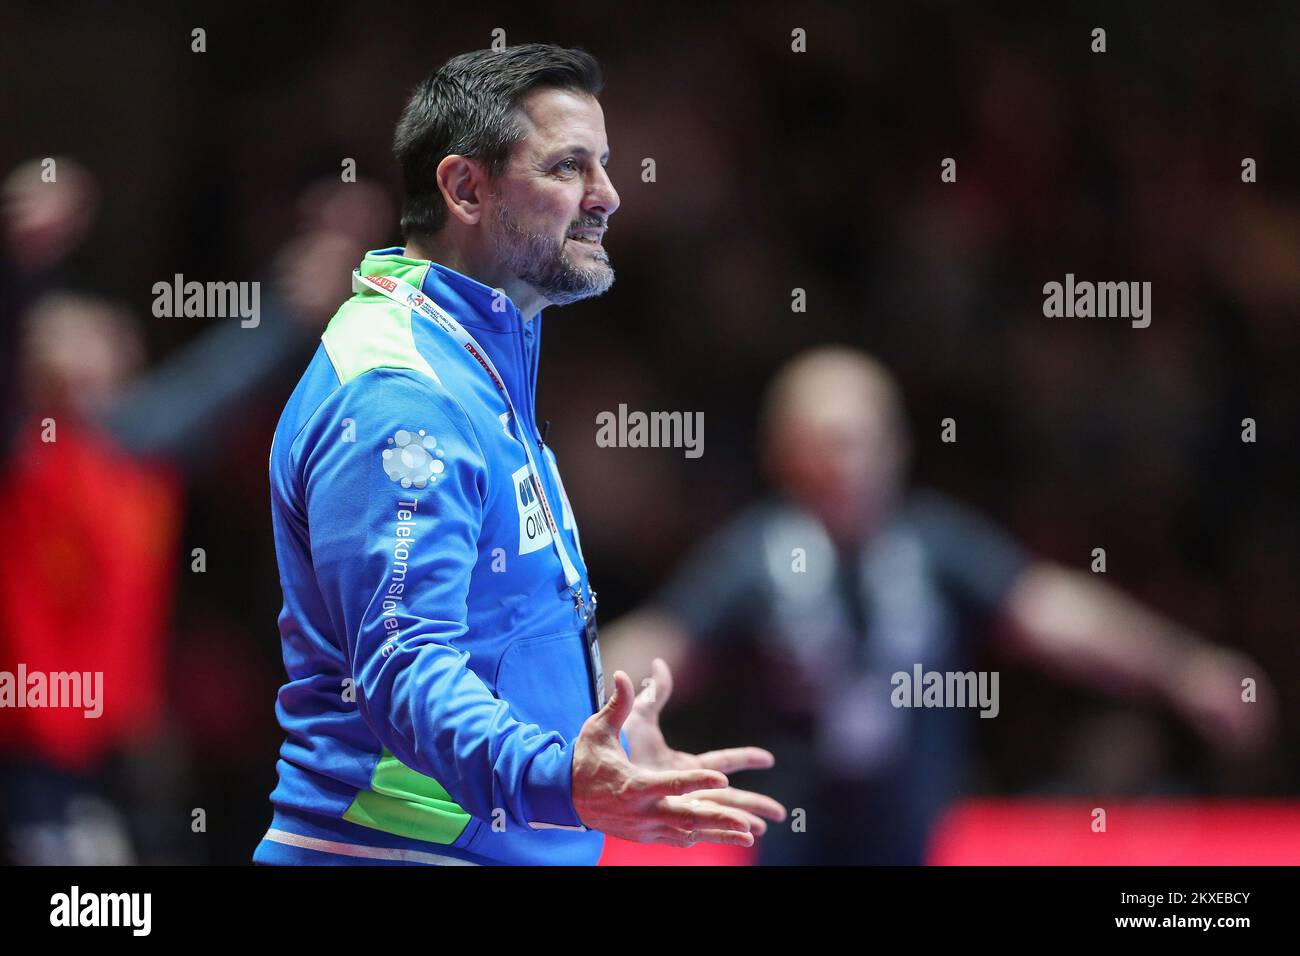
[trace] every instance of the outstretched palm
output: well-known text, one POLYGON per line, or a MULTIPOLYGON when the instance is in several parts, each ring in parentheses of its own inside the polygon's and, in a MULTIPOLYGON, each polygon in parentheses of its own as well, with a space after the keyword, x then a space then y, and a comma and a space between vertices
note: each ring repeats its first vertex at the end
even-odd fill
MULTIPOLYGON (((693 754, 674 749, 666 742, 659 724, 659 714, 671 695, 673 687, 671 671, 665 661, 656 657, 652 665, 652 677, 643 682, 643 687, 623 728, 629 742, 629 759, 636 765, 655 770, 685 770, 708 769, 728 774, 738 771, 770 768, 775 764, 771 752, 758 747, 738 747, 693 754)), ((764 795, 732 787, 721 789, 696 791, 693 798, 735 808, 746 813, 756 835, 765 832, 766 825, 761 818, 777 821, 784 820, 786 812, 780 803, 764 795)))

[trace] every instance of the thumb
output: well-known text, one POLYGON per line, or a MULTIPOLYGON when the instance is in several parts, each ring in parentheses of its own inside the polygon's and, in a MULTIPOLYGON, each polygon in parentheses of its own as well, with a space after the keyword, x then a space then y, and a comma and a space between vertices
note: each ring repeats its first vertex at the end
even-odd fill
POLYGON ((617 670, 613 676, 613 692, 602 709, 596 715, 609 733, 616 737, 632 711, 634 703, 634 690, 631 679, 623 670, 617 670))

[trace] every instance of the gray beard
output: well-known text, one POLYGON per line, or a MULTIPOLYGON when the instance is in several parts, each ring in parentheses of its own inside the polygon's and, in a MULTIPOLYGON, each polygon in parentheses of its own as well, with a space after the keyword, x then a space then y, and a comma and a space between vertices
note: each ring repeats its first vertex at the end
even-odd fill
POLYGON ((614 283, 614 271, 610 265, 608 253, 602 249, 595 254, 598 265, 586 268, 577 266, 566 255, 564 240, 523 230, 503 203, 497 206, 496 221, 498 228, 496 243, 498 255, 507 270, 529 284, 554 305, 563 305, 603 294, 614 283))

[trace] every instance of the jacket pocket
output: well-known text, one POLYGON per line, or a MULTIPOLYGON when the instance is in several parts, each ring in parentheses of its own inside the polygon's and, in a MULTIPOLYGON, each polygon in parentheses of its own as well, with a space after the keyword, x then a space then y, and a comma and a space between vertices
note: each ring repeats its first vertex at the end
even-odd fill
POLYGON ((495 683, 497 696, 508 703, 513 716, 520 721, 537 724, 544 730, 557 730, 569 743, 577 737, 585 720, 593 713, 591 688, 587 670, 586 651, 579 632, 575 629, 518 640, 509 646, 499 661, 495 683))

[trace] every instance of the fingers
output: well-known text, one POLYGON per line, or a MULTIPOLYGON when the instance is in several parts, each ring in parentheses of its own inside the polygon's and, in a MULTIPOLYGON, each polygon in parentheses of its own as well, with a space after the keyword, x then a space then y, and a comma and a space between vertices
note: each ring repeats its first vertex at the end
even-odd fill
POLYGON ((700 766, 728 773, 752 769, 764 769, 772 767, 775 762, 774 756, 767 750, 756 747, 740 747, 709 751, 696 756, 700 766))
POLYGON ((647 796, 669 796, 680 795, 706 789, 725 789, 729 785, 726 776, 718 771, 705 769, 682 770, 650 772, 645 773, 636 788, 647 796))
POLYGON ((708 801, 689 798, 667 798, 658 804, 656 818, 664 825, 674 829, 697 831, 710 829, 749 832, 753 829, 753 822, 756 818, 749 814, 708 801))
POLYGON ((767 829, 767 823, 759 817, 745 810, 733 808, 735 813, 745 822, 746 826, 741 829, 746 829, 757 837, 765 834, 767 829))
POLYGON ((749 824, 749 831, 757 837, 763 836, 767 830, 767 823, 759 817, 744 811, 740 810, 749 824))
POLYGON ((693 799, 707 800, 744 811, 777 822, 784 820, 788 814, 786 808, 776 800, 766 795, 736 788, 730 787, 724 790, 695 791, 692 795, 693 799))
POLYGON ((649 719, 652 715, 657 716, 672 692, 672 677, 666 663, 660 658, 653 658, 651 670, 651 676, 642 682, 642 689, 636 698, 636 709, 649 719))
POLYGON ((656 836, 651 842, 660 843, 686 848, 699 843, 710 843, 746 847, 754 846, 754 838, 753 834, 728 830, 706 829, 693 831, 682 829, 667 829, 656 836))
POLYGON ((639 692, 636 699, 636 708, 640 711, 646 711, 657 712, 659 708, 659 688, 657 683, 652 677, 642 680, 642 688, 639 692))
POLYGON ((655 707, 662 708, 672 694, 673 688, 673 680, 671 672, 666 662, 662 658, 656 657, 652 662, 651 676, 654 682, 655 707))
POLYGON ((623 670, 617 670, 613 676, 613 692, 603 708, 597 715, 605 725, 607 732, 616 737, 632 711, 634 700, 634 691, 631 679, 623 670))

